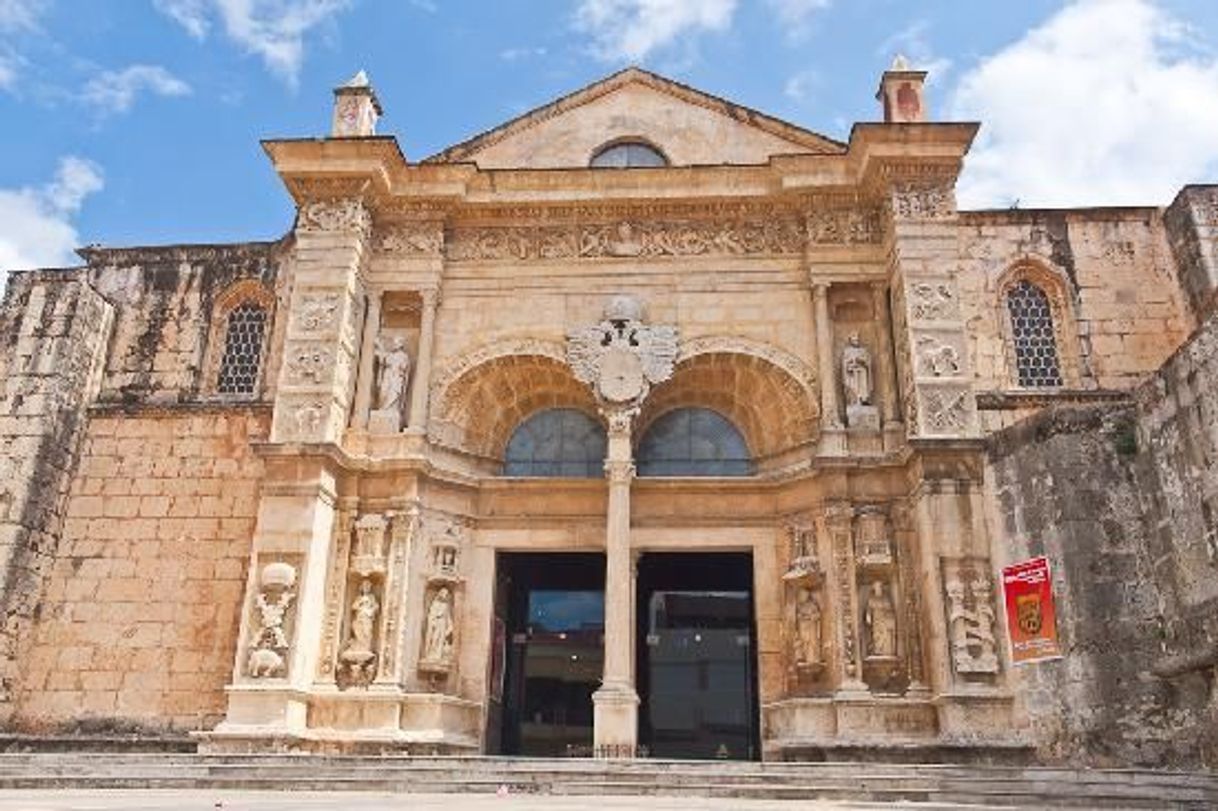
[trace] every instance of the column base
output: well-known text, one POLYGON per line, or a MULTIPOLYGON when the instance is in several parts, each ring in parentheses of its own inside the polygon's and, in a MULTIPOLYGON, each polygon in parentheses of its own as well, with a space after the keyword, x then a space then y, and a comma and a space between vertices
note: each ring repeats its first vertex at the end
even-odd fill
POLYGON ((845 429, 840 426, 829 426, 822 430, 819 442, 818 455, 825 456, 845 456, 847 452, 847 435, 845 429))
POLYGON ((596 758, 634 758, 637 750, 637 718, 639 699, 635 690, 629 685, 613 685, 605 684, 592 695, 594 707, 594 753, 596 758))

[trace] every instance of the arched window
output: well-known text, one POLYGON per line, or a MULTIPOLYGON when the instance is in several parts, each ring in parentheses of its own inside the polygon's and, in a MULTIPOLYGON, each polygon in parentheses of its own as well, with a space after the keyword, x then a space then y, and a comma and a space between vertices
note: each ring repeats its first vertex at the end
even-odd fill
POLYGON ((622 168, 649 167, 663 167, 668 165, 667 159, 654 147, 642 141, 620 141, 603 147, 594 154, 590 162, 591 168, 603 168, 607 167, 622 168))
POLYGON ((1025 278, 1013 284, 1006 292, 1006 302, 1010 319, 1017 384, 1026 387, 1061 387, 1063 383, 1051 303, 1045 291, 1025 278))
POLYGON ((257 392, 266 331, 267 314, 264 306, 252 301, 245 301, 229 311, 225 331, 224 347, 215 389, 219 394, 240 395, 253 395, 257 392))
POLYGON ((701 408, 683 408, 666 413, 654 421, 642 436, 636 452, 636 463, 639 476, 747 476, 753 473, 752 460, 743 437, 734 425, 716 412, 701 408))
POLYGON ((577 409, 553 409, 540 412, 527 419, 516 428, 505 449, 504 475, 524 477, 566 477, 585 478, 602 476, 606 449, 606 435, 604 425, 577 409))

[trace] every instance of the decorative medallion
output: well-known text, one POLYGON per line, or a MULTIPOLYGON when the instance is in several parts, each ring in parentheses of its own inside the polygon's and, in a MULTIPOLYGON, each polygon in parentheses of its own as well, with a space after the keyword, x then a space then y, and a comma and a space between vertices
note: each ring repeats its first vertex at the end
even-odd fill
POLYGON ((618 406, 640 403, 651 387, 671 377, 678 351, 676 326, 644 325, 642 318, 642 307, 635 298, 622 295, 610 300, 599 325, 574 330, 568 334, 567 359, 577 379, 594 387, 599 398, 607 404, 618 406))

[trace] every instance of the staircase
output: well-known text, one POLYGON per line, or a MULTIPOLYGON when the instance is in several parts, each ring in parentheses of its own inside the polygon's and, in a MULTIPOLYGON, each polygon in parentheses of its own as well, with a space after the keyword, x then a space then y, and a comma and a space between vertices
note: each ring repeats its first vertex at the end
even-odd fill
POLYGON ((0 789, 199 789, 398 792, 403 793, 492 793, 504 786, 511 792, 559 795, 626 795, 877 802, 961 803, 982 806, 1127 809, 1218 809, 1218 775, 1140 770, 1088 770, 923 764, 785 763, 560 760, 481 757, 358 757, 279 754, 251 755, 207 755, 167 752, 11 752, 0 754, 0 789))

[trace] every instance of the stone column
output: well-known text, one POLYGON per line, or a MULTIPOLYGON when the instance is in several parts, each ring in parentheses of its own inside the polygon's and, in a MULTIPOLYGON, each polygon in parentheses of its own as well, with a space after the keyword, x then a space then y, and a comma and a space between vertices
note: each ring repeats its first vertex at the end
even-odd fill
POLYGON ((440 296, 437 288, 422 290, 422 308, 418 352, 411 394, 407 433, 418 434, 425 434, 427 426, 431 368, 434 342, 435 318, 440 296))
POLYGON ((858 601, 856 567, 852 529, 854 511, 848 503, 830 504, 825 511, 824 520, 830 542, 833 566, 828 574, 834 603, 836 635, 838 642, 838 694, 848 698, 868 691, 862 677, 862 658, 858 619, 860 614, 858 601))
POLYGON ((845 452, 845 434, 839 413, 836 363, 834 358, 832 324, 828 302, 829 283, 813 283, 813 297, 820 385, 822 421, 821 454, 840 455, 845 452))
POLYGON ((355 423, 354 427, 367 430, 371 405, 373 381, 375 369, 376 340, 379 332, 383 292, 377 290, 369 292, 367 312, 365 319, 359 357, 359 368, 354 411, 355 423))
POLYGON ((893 450, 901 439, 902 431, 898 399, 898 386, 895 369, 892 323, 886 285, 876 283, 872 286, 873 302, 873 311, 880 326, 880 331, 876 353, 877 365, 877 386, 882 412, 882 424, 885 450, 893 450))
POLYGON ((634 655, 633 565, 630 532, 630 487, 635 474, 631 444, 631 422, 634 410, 615 410, 608 413, 609 431, 605 468, 608 481, 608 514, 606 530, 606 558, 604 667, 602 685, 594 694, 594 746, 597 757, 634 757, 637 741, 637 710, 639 699, 634 687, 633 659, 634 655))

